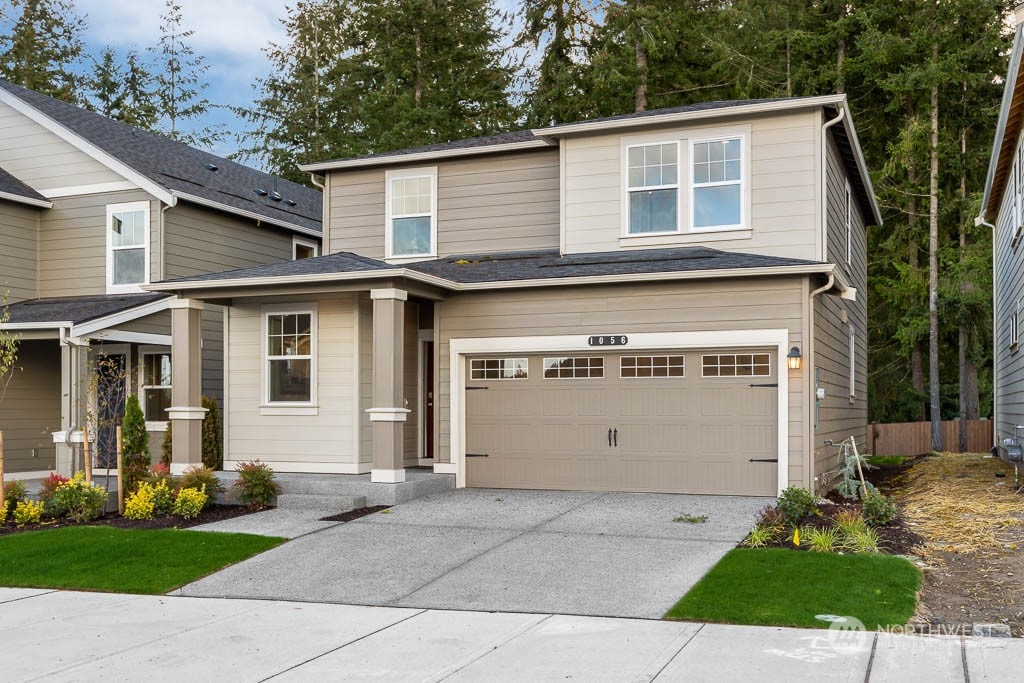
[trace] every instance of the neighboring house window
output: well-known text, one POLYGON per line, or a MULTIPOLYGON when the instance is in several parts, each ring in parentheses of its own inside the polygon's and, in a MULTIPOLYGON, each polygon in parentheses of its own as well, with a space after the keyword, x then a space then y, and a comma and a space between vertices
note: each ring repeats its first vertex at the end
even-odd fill
POLYGON ((300 309, 268 311, 264 313, 265 347, 265 399, 267 404, 309 404, 315 400, 316 309, 308 306, 300 309))
POLYGON ((851 188, 847 181, 845 188, 845 216, 846 238, 847 248, 846 259, 848 266, 852 264, 853 229, 852 214, 852 199, 851 188))
POLYGON ((165 424, 168 419, 167 409, 171 406, 171 353, 167 350, 141 350, 141 357, 142 374, 141 383, 141 401, 146 422, 155 423, 159 431, 163 431, 165 424))
POLYGON ((386 172, 386 258, 393 258, 433 256, 435 252, 436 236, 436 168, 386 172))
POLYGON ((694 230, 706 230, 742 227, 744 220, 743 154, 744 140, 741 136, 729 138, 694 142, 691 147, 692 169, 692 226, 694 230))
POLYGON ((852 401, 856 395, 856 333, 852 322, 849 326, 849 397, 852 401))
POLYGON ((639 234, 678 231, 678 143, 672 142, 631 146, 627 148, 627 160, 629 215, 628 234, 639 234))
POLYGON ((297 237, 293 237, 293 260, 305 259, 319 256, 319 245, 316 241, 304 239, 297 237))
POLYGON ((149 279, 148 237, 150 221, 149 216, 150 208, 148 202, 136 202, 124 204, 107 205, 107 290, 111 293, 134 292, 141 291, 138 285, 147 283, 149 279))

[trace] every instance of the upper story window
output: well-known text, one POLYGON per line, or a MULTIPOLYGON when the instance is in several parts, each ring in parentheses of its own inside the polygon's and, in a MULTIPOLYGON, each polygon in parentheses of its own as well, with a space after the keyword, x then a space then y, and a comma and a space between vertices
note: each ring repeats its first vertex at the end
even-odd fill
POLYGON ((678 231, 678 177, 678 142, 631 146, 627 148, 629 216, 628 234, 637 234, 678 231))
POLYGON ((309 404, 314 402, 315 393, 316 313, 314 305, 307 305, 264 312, 264 399, 267 404, 309 404))
POLYGON ((111 293, 140 292, 139 285, 149 282, 149 221, 150 207, 148 201, 107 205, 107 291, 111 293))
POLYGON ((293 260, 305 259, 319 256, 319 244, 314 240, 310 240, 297 237, 293 237, 293 260))
POLYGON ((743 138, 739 137, 692 142, 691 146, 692 166, 692 226, 694 230, 737 228, 744 224, 743 159, 743 138))
POLYGON ((386 172, 386 225, 385 248, 386 257, 398 259, 430 257, 436 255, 436 167, 423 169, 410 169, 386 172))

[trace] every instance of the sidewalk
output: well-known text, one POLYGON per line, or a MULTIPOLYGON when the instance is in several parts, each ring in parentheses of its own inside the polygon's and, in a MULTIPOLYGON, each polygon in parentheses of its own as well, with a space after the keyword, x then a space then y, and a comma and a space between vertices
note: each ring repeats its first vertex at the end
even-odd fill
POLYGON ((1019 678, 1024 640, 864 634, 863 643, 831 645, 828 631, 665 622, 648 620, 509 613, 468 612, 273 601, 125 595, 0 588, 0 671, 5 681, 138 681, 222 680, 227 681, 525 681, 579 680, 584 681, 723 681, 740 680, 775 681, 1007 681, 1019 678))

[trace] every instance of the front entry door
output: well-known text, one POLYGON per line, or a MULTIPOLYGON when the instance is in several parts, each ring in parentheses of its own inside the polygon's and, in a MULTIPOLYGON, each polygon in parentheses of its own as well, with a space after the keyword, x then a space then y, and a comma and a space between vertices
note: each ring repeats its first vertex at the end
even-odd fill
POLYGON ((116 468, 116 429, 122 423, 127 395, 128 360, 127 353, 105 352, 98 355, 96 363, 96 404, 95 421, 96 437, 93 464, 94 468, 116 468))
POLYGON ((434 341, 424 341, 422 350, 424 371, 422 381, 423 408, 422 412, 423 418, 422 428, 423 432, 423 446, 421 457, 425 459, 434 459, 434 341))

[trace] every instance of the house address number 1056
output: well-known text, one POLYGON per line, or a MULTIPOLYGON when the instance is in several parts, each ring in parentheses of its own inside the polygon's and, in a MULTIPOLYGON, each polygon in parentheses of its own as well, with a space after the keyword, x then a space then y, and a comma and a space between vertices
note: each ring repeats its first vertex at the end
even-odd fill
POLYGON ((628 337, 625 335, 596 335, 588 337, 588 346, 624 346, 628 344, 628 337))

